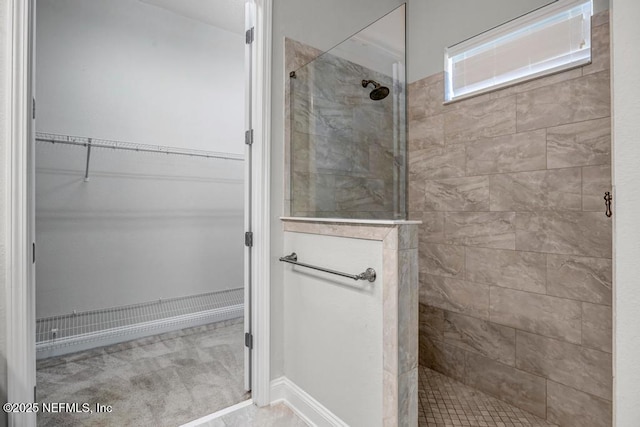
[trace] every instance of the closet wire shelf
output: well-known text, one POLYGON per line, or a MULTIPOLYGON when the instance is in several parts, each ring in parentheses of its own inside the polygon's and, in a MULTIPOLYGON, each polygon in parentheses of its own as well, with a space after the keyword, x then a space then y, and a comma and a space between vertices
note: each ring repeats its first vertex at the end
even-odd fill
POLYGON ((36 142, 77 146, 86 148, 86 161, 84 178, 85 182, 89 182, 89 176, 91 152, 93 148, 130 151, 137 152, 196 157, 237 161, 244 161, 244 156, 240 154, 210 151, 189 149, 173 147, 109 140, 48 133, 36 132, 36 142))
POLYGON ((241 317, 244 311, 244 288, 239 288, 190 296, 160 300, 118 307, 54 316, 36 320, 36 351, 41 352, 62 347, 103 340, 109 340, 117 342, 128 340, 130 335, 145 336, 146 332, 186 323, 204 324, 241 317), (116 337, 126 337, 119 339, 113 340, 116 337))

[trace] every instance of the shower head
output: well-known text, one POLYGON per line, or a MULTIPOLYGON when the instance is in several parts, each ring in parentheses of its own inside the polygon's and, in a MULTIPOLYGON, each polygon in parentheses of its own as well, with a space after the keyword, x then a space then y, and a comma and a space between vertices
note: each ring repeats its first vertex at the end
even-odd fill
POLYGON ((375 81, 371 80, 362 80, 361 84, 365 88, 370 84, 374 84, 374 88, 369 95, 371 100, 381 100, 385 98, 389 95, 390 91, 387 87, 381 85, 375 81))

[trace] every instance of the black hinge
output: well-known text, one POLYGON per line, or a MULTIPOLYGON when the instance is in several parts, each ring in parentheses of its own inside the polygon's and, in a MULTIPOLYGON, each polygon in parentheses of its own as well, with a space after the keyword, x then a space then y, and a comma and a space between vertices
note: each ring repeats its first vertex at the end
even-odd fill
POLYGON ((34 263, 35 265, 36 259, 36 245, 34 241, 32 244, 32 263, 34 263))
POLYGON ((251 27, 250 29, 246 30, 246 44, 251 44, 254 40, 254 28, 256 27, 251 27))
POLYGON ((36 102, 34 97, 32 100, 32 118, 35 119, 36 117, 36 102))
POLYGON ((253 143, 253 129, 252 129, 245 131, 245 144, 248 145, 252 145, 253 143))
POLYGON ((253 347, 253 338, 252 334, 248 333, 245 333, 245 346, 252 350, 253 347))
POLYGON ((250 247, 254 246, 253 245, 253 233, 249 231, 250 232, 245 232, 245 246, 250 247))

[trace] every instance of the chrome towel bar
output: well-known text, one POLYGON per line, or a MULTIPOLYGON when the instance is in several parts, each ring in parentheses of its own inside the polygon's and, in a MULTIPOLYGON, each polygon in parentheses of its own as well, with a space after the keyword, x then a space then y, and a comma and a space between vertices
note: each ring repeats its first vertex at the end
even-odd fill
POLYGON ((376 271, 372 268, 368 268, 362 273, 355 275, 337 271, 325 268, 298 262, 297 254, 294 252, 289 255, 284 256, 279 258, 280 261, 312 269, 337 275, 344 277, 350 278, 356 280, 366 280, 373 283, 376 279, 376 271))

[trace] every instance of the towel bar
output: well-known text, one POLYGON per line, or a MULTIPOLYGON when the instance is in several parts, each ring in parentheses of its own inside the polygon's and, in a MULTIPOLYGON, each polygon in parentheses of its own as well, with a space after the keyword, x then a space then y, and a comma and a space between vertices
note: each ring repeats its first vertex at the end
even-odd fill
POLYGON ((284 256, 279 258, 280 261, 288 263, 329 273, 341 276, 350 278, 356 280, 366 280, 373 283, 376 279, 376 271, 372 268, 368 268, 362 273, 355 275, 337 271, 325 268, 298 262, 297 254, 294 252, 289 255, 284 256))

